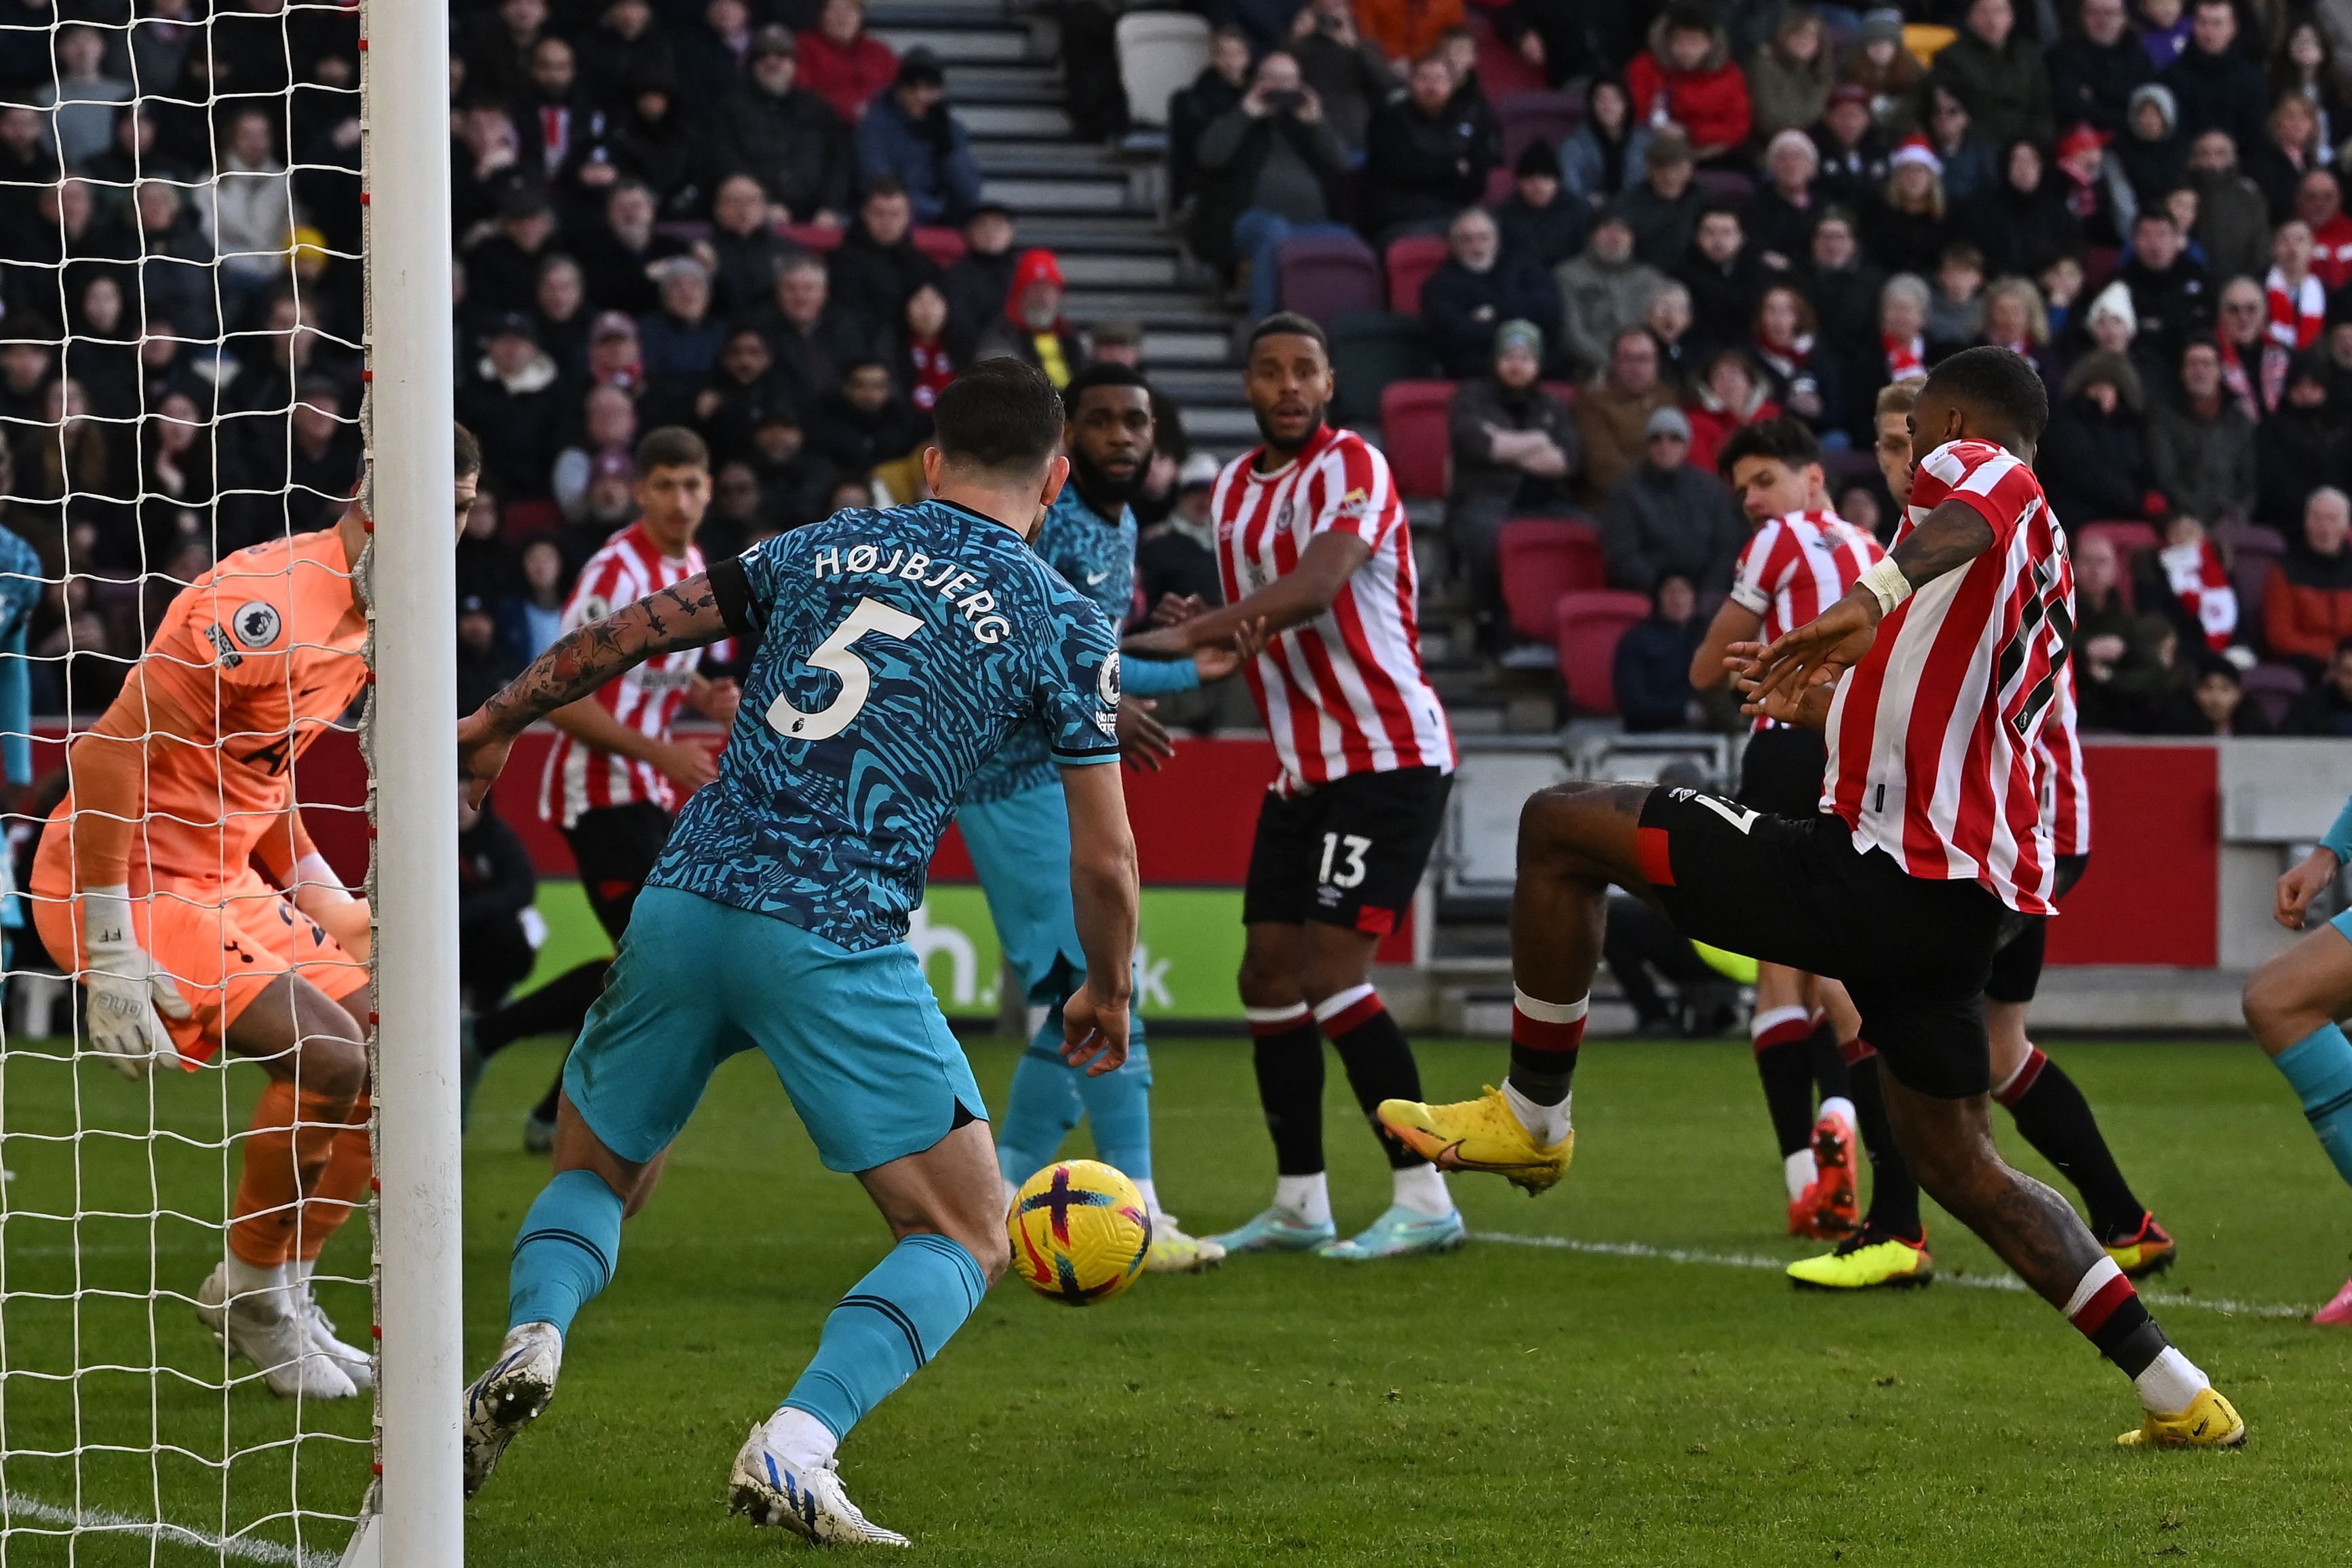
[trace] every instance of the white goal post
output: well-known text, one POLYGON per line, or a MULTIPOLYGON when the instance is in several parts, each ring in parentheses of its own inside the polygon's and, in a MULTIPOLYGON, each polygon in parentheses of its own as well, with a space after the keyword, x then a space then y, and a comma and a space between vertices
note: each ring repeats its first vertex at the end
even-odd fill
POLYGON ((375 846, 372 858, 377 1013, 372 1052, 375 1085, 378 1519, 362 1527, 346 1562, 379 1562, 386 1568, 447 1568, 465 1561, 460 1449, 462 1217, 459 1151, 455 555, 451 494, 453 391, 447 8, 435 0, 363 0, 361 50, 368 388, 363 411, 373 537, 370 595, 375 683, 366 731, 375 846))

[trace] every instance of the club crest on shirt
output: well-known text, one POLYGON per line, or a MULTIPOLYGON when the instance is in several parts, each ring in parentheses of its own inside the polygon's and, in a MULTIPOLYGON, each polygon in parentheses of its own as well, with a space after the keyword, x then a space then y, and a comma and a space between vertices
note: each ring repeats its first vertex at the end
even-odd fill
POLYGON ((247 648, 257 649, 268 647, 278 637, 282 623, 280 614, 276 606, 265 601, 250 601, 238 607, 231 620, 231 627, 237 641, 247 648))

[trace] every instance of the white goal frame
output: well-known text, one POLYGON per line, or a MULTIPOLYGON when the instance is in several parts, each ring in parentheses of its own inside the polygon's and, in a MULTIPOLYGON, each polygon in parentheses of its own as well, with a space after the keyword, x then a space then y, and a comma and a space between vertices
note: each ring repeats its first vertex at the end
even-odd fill
POLYGON ((345 1562, 393 1568, 451 1568, 465 1562, 460 1441, 462 1225, 459 1152, 455 548, 451 491, 453 403, 447 9, 436 0, 362 0, 361 54, 366 394, 362 408, 373 559, 366 578, 374 682, 364 734, 369 762, 376 1009, 371 1048, 374 1089, 377 1513, 362 1523, 345 1562))

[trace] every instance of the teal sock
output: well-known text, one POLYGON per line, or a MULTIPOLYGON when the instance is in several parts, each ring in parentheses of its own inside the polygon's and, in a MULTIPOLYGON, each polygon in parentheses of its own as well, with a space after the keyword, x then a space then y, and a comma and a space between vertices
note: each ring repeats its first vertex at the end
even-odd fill
POLYGON ((2352 1184, 2352 1046, 2341 1027, 2331 1021, 2279 1054, 2273 1063, 2298 1093, 2304 1111, 2321 1144, 2342 1177, 2352 1184))
POLYGON ((938 1352, 978 1305, 987 1284, 978 1262, 957 1242, 930 1233, 905 1237, 881 1263, 854 1287, 826 1319, 817 1352, 782 1404, 815 1417, 839 1438, 938 1352))
POLYGON ((623 1200, 594 1173, 577 1169, 558 1173, 541 1192, 528 1211, 514 1248, 509 1284, 509 1328, 534 1321, 548 1321, 565 1333, 580 1308, 607 1286, 616 1267, 623 1216, 623 1200))
POLYGON ((1054 1008, 1019 1060, 1006 1099, 1004 1115, 994 1129, 1001 1171, 1004 1179, 1018 1185, 1052 1161, 1063 1141, 1084 1113, 1077 1086, 1078 1074, 1059 1058, 1063 1027, 1061 1009, 1054 1008))
POLYGON ((1152 1179, 1150 1099, 1151 1078, 1149 1054, 1139 1018, 1133 1021, 1129 1058, 1118 1070, 1096 1078, 1076 1074, 1077 1094, 1084 1106, 1098 1158, 1138 1182, 1152 1179))

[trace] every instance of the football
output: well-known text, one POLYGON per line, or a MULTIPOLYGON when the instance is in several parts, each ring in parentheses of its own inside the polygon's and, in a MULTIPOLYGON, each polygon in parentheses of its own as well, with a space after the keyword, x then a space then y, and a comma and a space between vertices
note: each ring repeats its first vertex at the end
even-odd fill
POLYGON ((1108 1164, 1089 1160, 1059 1161, 1034 1173, 1021 1188, 1007 1217, 1015 1270, 1037 1293, 1067 1305, 1081 1306, 1105 1301, 1125 1290, 1141 1272, 1151 1238, 1151 1220, 1139 1191, 1123 1173, 1108 1164))

